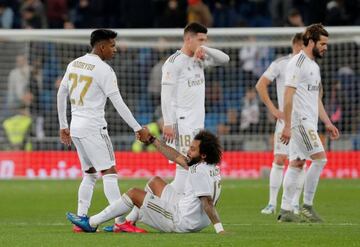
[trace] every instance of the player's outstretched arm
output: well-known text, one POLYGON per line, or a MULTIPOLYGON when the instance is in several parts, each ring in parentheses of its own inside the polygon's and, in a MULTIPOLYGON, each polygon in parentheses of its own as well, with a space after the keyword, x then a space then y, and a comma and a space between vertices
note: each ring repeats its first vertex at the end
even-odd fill
MULTIPOLYGON (((159 152, 163 154, 166 158, 180 165, 185 169, 188 169, 188 161, 187 157, 183 155, 173 148, 169 146, 163 141, 160 140, 148 133, 148 135, 144 135, 144 138, 139 137, 139 140, 145 143, 146 144, 152 144, 156 147, 159 152)), ((146 130, 148 131, 149 130, 145 129, 146 130)))
POLYGON ((216 233, 224 233, 224 230, 220 220, 220 218, 218 214, 216 209, 213 204, 214 204, 212 198, 209 196, 202 196, 200 197, 199 197, 202 203, 203 208, 210 220, 214 226, 216 233))
POLYGON ((266 106, 273 116, 277 119, 283 119, 284 117, 283 112, 282 112, 275 106, 270 97, 268 91, 268 86, 269 86, 271 82, 268 78, 263 75, 262 75, 257 82, 256 86, 255 87, 258 93, 261 100, 266 106))
POLYGON ((123 119, 134 131, 138 131, 142 129, 142 128, 136 120, 131 112, 128 107, 123 100, 119 91, 113 93, 108 96, 112 103, 115 108, 119 114, 123 119))

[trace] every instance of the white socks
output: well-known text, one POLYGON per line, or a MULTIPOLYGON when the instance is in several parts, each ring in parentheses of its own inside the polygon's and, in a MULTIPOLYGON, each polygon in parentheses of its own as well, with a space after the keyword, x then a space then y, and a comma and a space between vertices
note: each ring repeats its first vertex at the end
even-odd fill
POLYGON ((292 206, 299 206, 300 204, 300 197, 303 190, 304 183, 305 179, 306 165, 304 165, 299 176, 298 181, 294 195, 292 201, 292 206))
MULTIPOLYGON (((126 216, 126 220, 129 221, 133 222, 134 223, 138 221, 139 215, 139 208, 135 206, 134 206, 130 213, 126 216)), ((150 193, 154 194, 153 193, 151 189, 147 183, 144 190, 149 193, 150 193)))
POLYGON ((84 173, 83 178, 78 190, 78 204, 77 215, 83 216, 88 214, 88 210, 90 206, 94 188, 96 181, 97 177, 97 173, 88 174, 90 173, 84 173))
POLYGON ((102 223, 103 223, 111 219, 125 214, 132 209, 133 205, 134 205, 132 201, 128 196, 127 194, 123 194, 123 196, 121 197, 116 201, 111 204, 102 211, 94 216, 90 217, 89 222, 89 223, 92 227, 96 227, 102 223))
POLYGON ((290 166, 289 166, 286 172, 284 177, 283 188, 283 194, 282 198, 281 209, 291 211, 293 208, 291 204, 298 182, 298 179, 302 170, 302 169, 297 168, 290 166))
MULTIPOLYGON (((120 190, 118 184, 118 178, 117 174, 105 174, 107 175, 103 175, 102 180, 103 178, 104 193, 110 205, 121 198, 120 190)), ((124 217, 118 217, 120 218, 116 218, 115 221, 117 223, 122 223, 126 220, 125 219, 124 217)))
POLYGON ((317 160, 313 160, 311 165, 307 172, 306 179, 305 177, 304 194, 304 204, 309 205, 309 206, 313 205, 313 201, 316 190, 321 173, 327 161, 327 159, 321 159, 317 160))
POLYGON ((272 163, 272 167, 270 172, 269 185, 270 189, 269 194, 269 204, 276 206, 277 204, 277 200, 278 192, 282 183, 284 166, 277 165, 276 163, 272 163))

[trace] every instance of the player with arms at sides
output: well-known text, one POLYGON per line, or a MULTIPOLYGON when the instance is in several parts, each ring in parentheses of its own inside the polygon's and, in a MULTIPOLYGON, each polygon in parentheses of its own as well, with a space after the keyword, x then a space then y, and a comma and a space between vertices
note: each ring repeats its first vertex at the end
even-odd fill
MULTIPOLYGON (((283 107, 283 99, 285 84, 285 69, 287 64, 292 57, 300 52, 303 46, 302 33, 296 33, 292 39, 292 54, 281 57, 272 62, 268 68, 259 79, 256 85, 256 89, 262 101, 266 106, 270 112, 277 120, 274 135, 274 158, 270 174, 269 183, 269 201, 267 206, 261 210, 261 214, 274 214, 276 211, 278 192, 282 183, 284 166, 288 156, 288 146, 282 143, 280 139, 282 130, 284 126, 283 107), (276 88, 278 103, 278 109, 271 99, 268 92, 268 87, 272 81, 276 81, 276 88)), ((305 169, 303 169, 300 176, 298 185, 292 203, 293 209, 295 214, 299 214, 299 199, 302 191, 305 174, 305 169)))
POLYGON ((290 163, 284 177, 282 202, 280 214, 278 218, 278 222, 298 222, 302 220, 309 222, 323 222, 321 218, 315 211, 313 207, 313 201, 321 173, 327 162, 326 154, 323 146, 318 134, 318 117, 323 122, 327 131, 330 135, 331 140, 339 138, 339 131, 331 122, 324 108, 322 101, 322 91, 320 69, 315 59, 323 57, 327 49, 328 41, 328 33, 321 24, 313 24, 307 27, 303 35, 304 48, 300 53, 296 55, 288 62, 286 75, 284 99, 284 127, 281 135, 281 139, 284 144, 289 144, 289 157, 290 163), (302 169, 307 159, 311 159, 311 164, 306 173, 304 187, 303 205, 300 211, 301 218, 293 214, 291 204, 302 169))
POLYGON ((162 232, 178 232, 182 233, 191 232, 197 232, 203 229, 212 223, 217 233, 225 233, 215 206, 219 198, 221 190, 220 182, 221 180, 220 171, 216 164, 220 162, 222 153, 218 138, 208 131, 202 130, 194 137, 186 156, 185 156, 163 142, 150 135, 144 138, 140 137, 140 140, 148 144, 152 143, 166 158, 175 162, 183 167, 188 172, 187 179, 184 183, 185 190, 183 195, 178 194, 171 185, 167 184, 164 180, 159 177, 155 177, 150 180, 147 185, 147 191, 135 188, 129 190, 118 200, 110 205, 99 213, 89 218, 85 216, 78 216, 75 214, 67 213, 67 218, 74 224, 80 227, 85 231, 94 233, 100 224, 120 215, 124 215, 135 206, 139 208, 139 221, 140 221, 162 232))
MULTIPOLYGON (((101 171, 102 175, 105 196, 110 204, 118 200, 121 196, 118 184, 118 177, 115 165, 115 158, 112 145, 108 134, 104 108, 108 97, 120 115, 131 128, 142 137, 146 132, 134 118, 132 114, 124 102, 120 94, 117 83, 117 79, 114 70, 103 60, 109 60, 113 58, 116 52, 115 41, 117 33, 110 30, 98 29, 91 33, 90 43, 92 48, 91 52, 72 61, 68 65, 57 94, 57 102, 61 142, 70 147, 72 141, 77 149, 77 151, 83 173, 83 178, 78 191, 78 206, 77 215, 82 216, 87 215, 91 203, 94 187, 97 177, 97 171, 101 171), (68 96, 70 98, 71 108, 71 124, 69 129, 66 114, 68 96)), ((124 231, 136 231, 136 228, 127 222, 122 217, 115 220, 116 225, 124 231)), ((74 226, 74 231, 78 232, 82 230, 74 226)))
MULTIPOLYGON (((183 40, 183 46, 168 58, 165 62, 162 68, 161 95, 161 104, 162 114, 164 122, 163 133, 164 140, 178 151, 185 155, 195 134, 200 130, 204 128, 205 116, 205 82, 204 69, 211 66, 218 66, 228 63, 230 59, 228 55, 219 50, 203 46, 207 41, 207 28, 199 23, 193 22, 187 25, 184 29, 183 40)), ((176 165, 175 177, 171 184, 180 195, 184 192, 185 181, 187 176, 187 172, 181 165, 176 165)), ((129 222, 136 222, 138 215, 138 209, 135 207, 126 218, 129 222)), ((111 232, 111 227, 106 230, 111 232)))

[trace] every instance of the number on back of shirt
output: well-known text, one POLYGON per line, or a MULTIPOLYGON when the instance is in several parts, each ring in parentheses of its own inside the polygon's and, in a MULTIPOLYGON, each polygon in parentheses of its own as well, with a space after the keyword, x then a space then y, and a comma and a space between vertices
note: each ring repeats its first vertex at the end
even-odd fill
POLYGON ((71 104, 76 105, 83 106, 84 104, 84 98, 93 80, 93 78, 89 76, 74 74, 76 73, 70 73, 69 76, 69 81, 71 81, 70 96, 70 100, 71 104))

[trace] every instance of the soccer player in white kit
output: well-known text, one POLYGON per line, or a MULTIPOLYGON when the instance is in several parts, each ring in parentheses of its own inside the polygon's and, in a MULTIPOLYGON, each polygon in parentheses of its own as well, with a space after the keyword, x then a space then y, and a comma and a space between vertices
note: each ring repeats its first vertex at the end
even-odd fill
MULTIPOLYGON (((270 172, 269 183, 269 201, 267 206, 261 210, 261 214, 274 214, 276 210, 278 192, 282 183, 284 166, 288 156, 288 146, 284 144, 280 141, 281 132, 284 126, 283 118, 283 99, 285 84, 285 74, 286 70, 284 69, 292 57, 300 52, 303 46, 302 33, 296 33, 292 39, 292 54, 281 57, 272 62, 268 68, 259 79, 256 85, 256 89, 262 101, 266 106, 272 115, 277 119, 275 132, 274 133, 274 158, 270 172), (278 107, 275 106, 268 93, 268 86, 275 80, 278 103, 278 107)), ((299 214, 299 199, 302 191, 305 173, 305 169, 303 169, 299 181, 292 203, 295 214, 299 214)))
POLYGON ((186 156, 183 155, 165 143, 157 139, 149 134, 148 138, 140 138, 140 140, 148 144, 152 143, 164 156, 180 165, 187 170, 188 175, 185 185, 184 195, 178 194, 173 187, 159 177, 152 178, 148 184, 148 192, 134 187, 127 192, 118 200, 99 213, 90 217, 82 217, 71 213, 67 213, 67 217, 70 221, 88 232, 96 232, 98 225, 119 215, 123 215, 129 211, 135 204, 140 210, 140 221, 162 232, 197 232, 203 229, 212 223, 217 233, 224 233, 223 227, 215 207, 220 195, 221 189, 220 182, 221 180, 219 168, 215 165, 221 161, 221 149, 218 138, 208 131, 202 130, 194 137, 186 156))
POLYGON ((317 214, 313 208, 313 201, 321 173, 327 161, 325 152, 317 131, 318 129, 318 118, 320 117, 332 139, 337 139, 339 136, 339 130, 333 125, 324 109, 321 98, 322 94, 320 69, 315 60, 317 58, 322 58, 327 49, 328 39, 328 33, 321 24, 314 24, 307 27, 303 35, 304 49, 290 60, 287 66, 284 100, 284 120, 285 124, 281 136, 281 141, 285 144, 289 144, 289 157, 290 163, 288 168, 284 177, 282 202, 280 214, 278 218, 278 222, 298 222, 302 220, 309 222, 322 222, 321 217, 317 214), (299 176, 307 159, 311 159, 311 164, 306 173, 304 188, 303 206, 300 211, 301 218, 293 214, 291 203, 298 181, 299 176))
MULTIPOLYGON (((60 138, 63 144, 69 145, 73 142, 77 150, 78 155, 83 173, 83 178, 78 191, 78 207, 77 214, 81 216, 87 215, 91 202, 94 187, 97 177, 96 171, 101 171, 105 195, 110 204, 122 197, 118 185, 118 177, 115 165, 115 158, 113 148, 107 130, 107 123, 104 117, 105 113, 104 108, 108 97, 120 115, 126 122, 137 134, 142 135, 146 133, 134 118, 132 114, 124 102, 120 94, 117 83, 117 79, 114 70, 103 60, 109 60, 116 54, 115 40, 117 33, 110 30, 98 29, 91 33, 90 43, 92 48, 91 52, 72 61, 68 65, 60 86, 57 97, 58 113, 60 129, 60 138), (69 131, 66 113, 67 98, 69 95, 71 106, 71 123, 69 131)), ((134 227, 126 222, 124 218, 116 218, 115 223, 124 230, 135 231, 134 227)), ((74 231, 80 231, 78 227, 74 227, 74 231)))
MULTIPOLYGON (((228 55, 219 50, 204 46, 207 40, 207 28, 198 23, 190 23, 184 28, 183 43, 183 47, 168 58, 162 68, 161 95, 161 105, 164 122, 163 133, 164 139, 180 152, 185 155, 193 138, 198 131, 204 128, 205 116, 205 83, 204 68, 211 66, 218 66, 228 63, 230 59, 228 55)), ((184 189, 187 171, 177 164, 175 178, 171 184, 178 193, 183 193, 184 189)))

